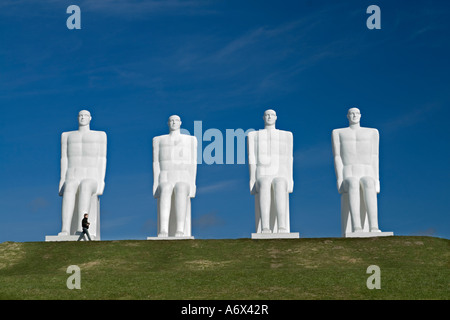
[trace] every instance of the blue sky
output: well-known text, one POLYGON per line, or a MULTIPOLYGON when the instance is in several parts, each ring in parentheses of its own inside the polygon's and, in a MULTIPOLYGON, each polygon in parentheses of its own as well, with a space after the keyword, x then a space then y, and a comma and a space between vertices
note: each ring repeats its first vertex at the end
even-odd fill
MULTIPOLYGON (((1 0, 0 6, 0 241, 43 241, 46 235, 56 235, 61 229, 61 199, 58 195, 60 168, 60 136, 63 131, 77 130, 77 112, 88 108, 92 115, 91 129, 105 131, 108 136, 108 158, 105 193, 101 198, 102 239, 141 239, 156 235, 156 201, 152 196, 152 137, 167 133, 167 118, 174 113, 180 115, 184 128, 193 133, 194 121, 202 121, 203 131, 214 127, 224 133, 226 129, 263 128, 262 113, 270 107, 278 114, 277 128, 294 132, 294 192, 290 195, 291 229, 302 237, 340 237, 340 199, 336 186, 331 145, 331 130, 349 125, 345 115, 350 106, 358 106, 362 114, 361 125, 380 130, 380 169, 381 191, 378 198, 380 229, 400 235, 427 235, 450 238, 449 154, 450 82, 449 4, 445 1, 232 1, 228 0, 156 1, 116 0, 79 1, 45 0, 1 0), (81 7, 81 30, 68 30, 66 9, 72 3, 81 7), (368 30, 366 8, 372 4, 381 7, 381 30, 368 30)), ((248 164, 200 164, 198 168, 196 197, 192 202, 193 235, 198 239, 221 238, 247 238, 255 231, 254 200, 248 189, 248 164)))

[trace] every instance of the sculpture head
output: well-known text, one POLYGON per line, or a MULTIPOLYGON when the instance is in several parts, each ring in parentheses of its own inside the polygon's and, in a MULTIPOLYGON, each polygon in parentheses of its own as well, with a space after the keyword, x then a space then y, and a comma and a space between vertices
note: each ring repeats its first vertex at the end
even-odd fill
POLYGON ((90 124, 90 122, 92 119, 90 112, 86 110, 83 110, 79 112, 78 117, 78 121, 80 126, 86 126, 90 124))
POLYGON ((354 107, 348 110, 347 118, 348 118, 350 125, 353 124, 358 124, 360 123, 361 115, 360 111, 358 108, 354 107))
POLYGON ((264 112, 264 117, 263 115, 264 122, 267 127, 267 125, 271 126, 275 125, 275 123, 277 119, 276 113, 274 110, 270 109, 269 109, 264 112))
POLYGON ((180 117, 177 115, 172 115, 171 117, 170 115, 168 122, 169 130, 171 131, 175 131, 180 129, 182 123, 180 117))

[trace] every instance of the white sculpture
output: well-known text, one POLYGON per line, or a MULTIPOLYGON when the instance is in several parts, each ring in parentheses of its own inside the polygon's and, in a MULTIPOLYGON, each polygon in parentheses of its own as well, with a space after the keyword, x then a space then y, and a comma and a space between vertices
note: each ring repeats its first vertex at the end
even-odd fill
POLYGON ((93 239, 100 240, 100 228, 99 217, 100 213, 98 196, 103 194, 105 183, 107 140, 106 132, 100 131, 96 131, 90 130, 90 123, 92 119, 90 112, 86 110, 81 110, 78 115, 78 119, 79 127, 77 131, 63 132, 61 139, 61 177, 59 185, 59 195, 63 197, 62 202, 62 229, 57 237, 49 236, 45 240, 50 241, 77 240, 79 234, 82 230, 81 222, 84 214, 88 213, 90 218, 90 233, 93 239))
POLYGON ((263 117, 265 125, 264 129, 256 131, 249 132, 248 137, 248 152, 250 176, 250 193, 255 196, 255 206, 256 232, 252 234, 252 238, 299 238, 299 233, 290 233, 289 204, 289 193, 293 193, 293 136, 291 132, 276 129, 275 124, 277 119, 276 112, 270 109, 265 111, 263 117))
MULTIPOLYGON (((181 239, 185 238, 194 239, 191 235, 191 203, 190 199, 195 197, 196 191, 197 149, 197 137, 183 134, 180 133, 181 120, 179 116, 173 115, 169 117, 168 125, 169 127, 169 134, 155 137, 153 139, 153 173, 154 177, 153 192, 154 197, 158 199, 157 207, 158 217, 158 239, 176 238, 181 239)), ((156 239, 150 237, 146 239, 156 239)))
POLYGON ((364 237, 393 235, 393 232, 380 232, 378 225, 377 195, 380 191, 379 170, 379 133, 377 129, 360 127, 360 122, 361 114, 359 108, 349 108, 347 116, 350 127, 332 130, 332 141, 335 169, 337 181, 337 188, 341 196, 341 211, 342 231, 343 237, 364 237))

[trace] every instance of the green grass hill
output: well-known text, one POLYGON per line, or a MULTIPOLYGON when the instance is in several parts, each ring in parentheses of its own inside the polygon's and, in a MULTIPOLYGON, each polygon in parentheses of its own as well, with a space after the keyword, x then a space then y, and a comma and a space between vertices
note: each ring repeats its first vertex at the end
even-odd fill
POLYGON ((234 239, 218 240, 189 240, 167 241, 127 240, 91 242, 0 242, 0 299, 94 299, 209 300, 213 299, 235 300, 364 299, 434 299, 449 300, 450 261, 449 240, 430 237, 395 237, 357 239, 325 238, 270 240, 234 239), (71 275, 66 272, 69 265, 77 265, 81 271, 81 289, 69 290, 65 283, 71 275), (371 274, 366 273, 369 265, 377 265, 380 269, 380 279, 381 289, 368 289, 366 283, 371 274))

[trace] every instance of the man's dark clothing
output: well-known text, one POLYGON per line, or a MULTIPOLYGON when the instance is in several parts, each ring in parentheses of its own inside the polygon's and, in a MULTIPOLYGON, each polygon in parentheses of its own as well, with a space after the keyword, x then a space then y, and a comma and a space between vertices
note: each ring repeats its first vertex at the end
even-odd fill
POLYGON ((84 228, 88 229, 89 227, 88 218, 83 218, 82 223, 82 228, 84 228))
POLYGON ((79 241, 83 238, 84 238, 85 233, 88 237, 90 242, 91 240, 90 235, 88 231, 89 225, 88 220, 87 218, 83 218, 82 223, 82 228, 83 230, 79 237, 77 241, 79 241))

